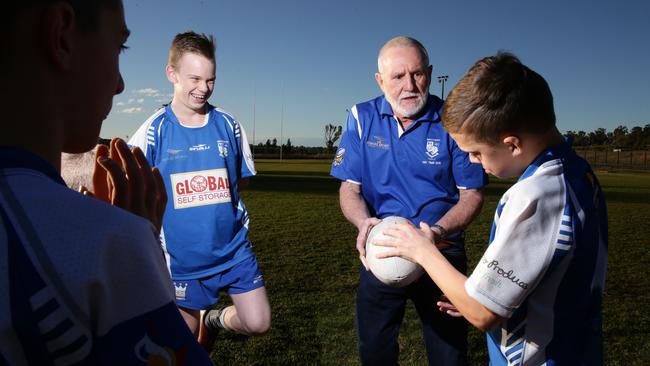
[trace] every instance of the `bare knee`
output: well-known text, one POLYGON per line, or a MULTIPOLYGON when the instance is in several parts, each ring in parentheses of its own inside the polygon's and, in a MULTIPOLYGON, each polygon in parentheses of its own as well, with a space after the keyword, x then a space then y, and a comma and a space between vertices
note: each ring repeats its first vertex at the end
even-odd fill
POLYGON ((271 325, 271 321, 270 316, 262 315, 258 315, 249 318, 244 322, 242 322, 242 326, 247 334, 251 336, 260 336, 266 334, 270 329, 271 325))

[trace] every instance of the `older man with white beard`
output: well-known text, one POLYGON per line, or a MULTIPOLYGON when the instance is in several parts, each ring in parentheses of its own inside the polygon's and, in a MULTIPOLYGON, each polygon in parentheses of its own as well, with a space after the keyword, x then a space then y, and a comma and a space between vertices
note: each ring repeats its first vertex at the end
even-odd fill
POLYGON ((464 273, 466 269, 463 230, 479 212, 483 201, 481 189, 488 181, 480 165, 471 163, 466 153, 462 152, 443 128, 440 119, 442 100, 428 93, 432 70, 426 49, 416 39, 401 36, 391 39, 381 49, 378 56, 378 72, 374 75, 383 95, 367 102, 354 105, 350 111, 343 136, 332 165, 331 174, 342 181, 340 189, 340 205, 344 216, 359 229, 356 244, 362 266, 357 294, 356 321, 361 362, 365 365, 394 365, 398 363, 399 348, 397 340, 407 298, 413 301, 421 321, 429 364, 452 365, 466 365, 467 329, 465 320, 454 316, 454 308, 426 274, 412 284, 402 288, 389 287, 378 280, 369 270, 365 256, 365 242, 370 229, 386 216, 402 216, 416 225, 423 223, 431 229, 436 243, 454 266, 464 273))

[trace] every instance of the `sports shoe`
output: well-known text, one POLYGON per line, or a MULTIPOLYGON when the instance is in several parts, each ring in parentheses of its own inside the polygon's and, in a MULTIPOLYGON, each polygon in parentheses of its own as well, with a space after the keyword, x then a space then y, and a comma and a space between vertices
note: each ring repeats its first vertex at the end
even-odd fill
POLYGON ((200 312, 200 316, 199 333, 197 341, 204 349, 208 354, 212 354, 213 347, 219 328, 214 328, 206 326, 206 319, 211 311, 201 310, 200 312))
POLYGON ((202 323, 209 331, 216 332, 222 329, 227 329, 224 324, 224 320, 225 308, 221 309, 216 309, 210 310, 206 313, 202 323))

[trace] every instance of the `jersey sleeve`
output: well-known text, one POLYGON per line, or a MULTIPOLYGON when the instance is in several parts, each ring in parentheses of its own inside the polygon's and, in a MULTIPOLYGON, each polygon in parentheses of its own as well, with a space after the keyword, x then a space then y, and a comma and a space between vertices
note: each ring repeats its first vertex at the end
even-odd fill
POLYGON ((236 126, 238 126, 239 134, 235 134, 236 138, 238 136, 238 142, 240 146, 241 156, 241 163, 240 174, 241 178, 247 178, 256 175, 256 169, 254 163, 253 157, 247 137, 245 130, 241 124, 237 123, 236 126))
POLYGON ((155 360, 175 360, 166 364, 185 365, 212 365, 211 361, 192 335, 179 312, 173 298, 173 285, 167 271, 162 252, 152 226, 147 235, 141 231, 127 230, 120 235, 120 240, 111 239, 110 248, 106 248, 100 267, 102 282, 98 287, 95 299, 97 308, 102 309, 95 320, 97 331, 94 347, 98 365, 138 365, 153 364, 155 360))
POLYGON ((157 131, 156 124, 154 124, 155 118, 159 115, 160 111, 159 111, 142 124, 131 137, 128 142, 128 145, 132 147, 139 147, 143 152, 146 158, 151 165, 155 165, 155 159, 157 135, 157 131))
POLYGON ((460 149, 454 140, 450 137, 450 145, 452 160, 452 170, 456 184, 458 189, 479 189, 488 184, 488 178, 480 164, 476 164, 471 162, 468 154, 460 149))
POLYGON ((493 240, 465 284, 465 288, 469 295, 495 313, 503 317, 509 317, 525 300, 542 278, 546 275, 554 255, 555 247, 558 242, 559 227, 563 216, 564 194, 561 181, 548 177, 536 179, 531 177, 522 185, 518 183, 505 193, 497 208, 493 240))
POLYGON ((361 161, 361 143, 362 129, 358 114, 357 106, 355 105, 350 110, 341 139, 340 143, 331 166, 331 175, 343 181, 347 181, 358 184, 362 184, 361 173, 362 166, 361 161))

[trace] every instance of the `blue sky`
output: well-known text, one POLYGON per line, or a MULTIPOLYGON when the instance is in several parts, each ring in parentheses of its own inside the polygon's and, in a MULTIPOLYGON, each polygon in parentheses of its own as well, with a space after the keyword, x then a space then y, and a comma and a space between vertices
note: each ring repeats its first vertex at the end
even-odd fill
POLYGON ((515 53, 523 62, 546 78, 554 95, 559 129, 592 131, 601 126, 611 132, 618 125, 642 127, 650 123, 650 20, 650 1, 629 1, 491 0, 426 1, 346 0, 312 1, 284 0, 264 1, 242 0, 124 0, 127 23, 132 32, 127 44, 130 48, 121 57, 121 70, 127 86, 123 94, 115 97, 112 112, 104 123, 102 138, 130 136, 157 107, 171 99, 172 87, 164 75, 169 44, 176 33, 191 30, 214 35, 217 40, 217 73, 216 86, 210 102, 234 115, 245 128, 250 142, 263 142, 274 137, 285 142, 289 137, 294 145, 318 146, 324 144, 323 133, 325 123, 343 124, 350 106, 381 94, 374 80, 377 52, 384 42, 396 35, 409 35, 421 41, 428 50, 434 70, 430 93, 440 95, 441 87, 435 76, 449 75, 445 88, 445 95, 478 58, 504 50, 515 53))

